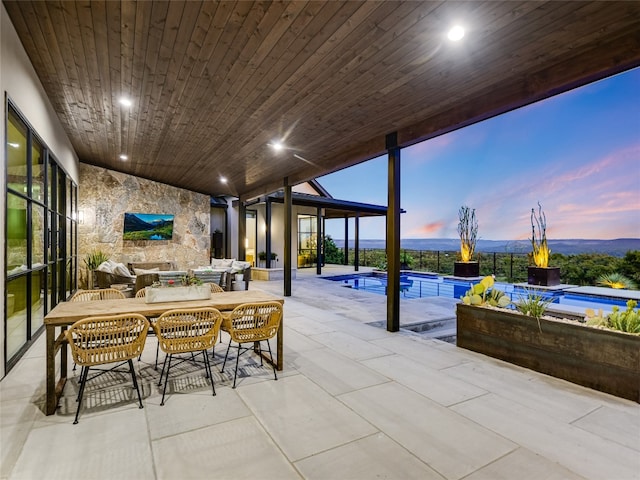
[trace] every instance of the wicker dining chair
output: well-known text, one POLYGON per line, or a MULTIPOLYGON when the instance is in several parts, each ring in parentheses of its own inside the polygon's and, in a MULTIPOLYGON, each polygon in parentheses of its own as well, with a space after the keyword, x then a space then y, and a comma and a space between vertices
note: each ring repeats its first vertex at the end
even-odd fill
POLYGON ((211 292, 212 293, 224 293, 225 291, 220 285, 213 283, 209 283, 208 285, 210 286, 211 292))
MULTIPOLYGON (((218 284, 214 283, 206 283, 210 286, 211 292, 212 294, 219 293, 224 293, 225 289, 218 284)), ((215 358, 215 345, 212 350, 212 354, 215 358)), ((222 338, 220 338, 220 342, 222 342, 222 338)))
POLYGON ((65 333, 75 363, 81 366, 80 389, 77 400, 78 404, 74 422, 77 425, 84 392, 88 380, 88 373, 91 367, 113 363, 118 363, 113 369, 118 367, 124 363, 128 363, 134 386, 137 392, 139 403, 139 408, 143 408, 141 396, 132 360, 141 353, 144 347, 149 326, 149 322, 144 316, 137 314, 122 314, 124 315, 89 317, 75 322, 65 333))
POLYGON ((110 288, 105 289, 87 290, 80 290, 76 292, 70 300, 74 302, 82 301, 103 300, 118 299, 122 299, 126 298, 123 292, 116 289, 110 288))
POLYGON ((212 373, 207 350, 213 346, 217 338, 222 321, 222 315, 216 308, 209 308, 183 309, 175 309, 165 312, 153 322, 152 326, 157 336, 160 349, 166 354, 163 365, 158 386, 162 385, 162 377, 165 375, 161 406, 164 402, 168 382, 169 372, 172 366, 176 366, 185 361, 195 360, 195 352, 201 352, 204 358, 205 376, 211 379, 213 395, 216 395, 212 373), (178 363, 172 365, 173 355, 192 354, 187 358, 180 358, 178 363))
MULTIPOLYGON (((124 294, 120 291, 116 289, 110 288, 106 289, 78 290, 69 300, 71 302, 82 302, 87 301, 100 300, 121 299, 126 298, 124 294)), ((75 372, 77 364, 74 361, 73 369, 75 372)))
POLYGON ((249 303, 238 306, 229 314, 223 318, 222 330, 226 331, 231 336, 222 369, 224 370, 232 342, 238 343, 238 351, 236 359, 233 388, 237 387, 236 383, 239 359, 242 354, 253 349, 256 342, 262 366, 263 360, 260 342, 266 340, 274 374, 274 379, 277 380, 277 376, 275 364, 270 346, 269 339, 274 337, 277 333, 281 323, 283 312, 282 305, 278 302, 262 302, 260 303, 249 303), (252 347, 241 347, 246 343, 251 343, 252 347))
MULTIPOLYGON (((136 292, 135 297, 136 298, 145 298, 146 296, 146 288, 142 288, 136 292)), ((159 355, 159 346, 157 343, 156 348, 155 364, 154 368, 157 370, 158 359, 159 355)), ((151 334, 155 335, 155 331, 153 329, 152 324, 154 320, 154 318, 149 318, 149 319, 151 326, 148 333, 151 334)), ((138 358, 138 362, 139 360, 140 362, 142 353, 141 353, 138 358)))

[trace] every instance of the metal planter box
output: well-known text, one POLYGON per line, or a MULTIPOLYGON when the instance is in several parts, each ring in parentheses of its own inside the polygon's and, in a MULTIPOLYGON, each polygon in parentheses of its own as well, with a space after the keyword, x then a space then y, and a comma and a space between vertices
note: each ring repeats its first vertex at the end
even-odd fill
POLYGON ((565 380, 640 403, 640 336, 627 333, 589 327, 582 325, 547 319, 540 319, 540 328, 535 318, 504 310, 457 304, 457 346, 471 350, 565 380))
POLYGON ((529 266, 527 270, 528 276, 528 285, 551 286, 559 285, 561 280, 560 277, 560 267, 539 267, 529 266))
POLYGON ((467 278, 471 277, 475 278, 479 277, 479 262, 465 262, 455 261, 454 264, 454 277, 460 277, 467 278))

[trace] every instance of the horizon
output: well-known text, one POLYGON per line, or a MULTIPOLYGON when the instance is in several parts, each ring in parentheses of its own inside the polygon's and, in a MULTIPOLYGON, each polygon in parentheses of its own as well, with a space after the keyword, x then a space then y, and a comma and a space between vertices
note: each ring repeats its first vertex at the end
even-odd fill
MULTIPOLYGON (((549 239, 548 243, 551 253, 557 253, 566 255, 585 254, 602 254, 621 257, 630 252, 640 251, 640 238, 621 238, 617 239, 549 239)), ((400 240, 400 250, 421 251, 459 252, 460 244, 460 238, 413 238, 400 240)), ((503 239, 498 240, 477 239, 476 252, 481 253, 501 252, 524 253, 530 253, 532 249, 530 239, 516 240, 503 239)), ((358 247, 362 250, 383 250, 387 247, 384 239, 360 239, 358 247)), ((338 248, 344 248, 344 238, 335 239, 331 237, 338 248)), ((349 239, 349 249, 355 248, 354 239, 349 239)))
MULTIPOLYGON (((613 241, 632 240, 640 241, 640 237, 621 237, 619 238, 606 239, 600 238, 559 238, 547 239, 548 242, 559 241, 605 241, 609 242, 613 241)), ((401 238, 401 240, 412 240, 416 241, 427 240, 431 240, 435 241, 440 240, 454 240, 459 242, 461 238, 457 237, 437 237, 407 238, 401 238)), ((476 242, 485 241, 495 242, 506 241, 515 241, 530 242, 530 239, 509 239, 505 238, 497 239, 492 239, 478 238, 476 242)), ((385 241, 385 238, 365 238, 367 239, 360 238, 359 241, 385 241)), ((338 238, 331 236, 334 241, 344 241, 344 238, 338 238)), ((354 238, 349 238, 349 243, 354 242, 354 238)))
MULTIPOLYGON (((401 154, 401 207, 407 212, 401 215, 401 239, 457 238, 458 210, 464 204, 476 210, 479 237, 485 240, 507 239, 526 240, 531 236, 530 210, 541 204, 547 220, 547 238, 609 240, 623 238, 640 239, 640 95, 640 67, 633 69, 402 149, 401 154)), ((387 206, 387 155, 382 156, 316 179, 334 198, 387 206)), ((360 221, 360 238, 383 240, 386 234, 385 217, 362 217, 360 221)), ((336 239, 344 236, 344 219, 326 220, 326 233, 336 239)), ((354 237, 354 220, 349 220, 349 237, 354 237)))

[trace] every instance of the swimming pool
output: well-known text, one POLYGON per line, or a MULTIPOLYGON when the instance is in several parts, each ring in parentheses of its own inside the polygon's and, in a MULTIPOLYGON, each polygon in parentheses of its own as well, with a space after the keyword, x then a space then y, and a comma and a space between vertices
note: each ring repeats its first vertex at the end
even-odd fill
MULTIPOLYGON (((402 273, 400 277, 400 298, 413 299, 438 296, 452 298, 461 298, 475 281, 440 276, 436 274, 413 272, 409 274, 402 273)), ((613 304, 625 309, 627 299, 622 297, 581 294, 568 292, 563 289, 536 289, 536 293, 548 299, 552 299, 553 303, 573 307, 611 310, 613 304)), ((339 283, 345 287, 385 295, 387 286, 387 274, 373 272, 371 273, 351 274, 327 277, 322 278, 339 283)), ((525 297, 532 287, 496 282, 494 287, 506 293, 512 301, 518 301, 521 297, 525 297)))

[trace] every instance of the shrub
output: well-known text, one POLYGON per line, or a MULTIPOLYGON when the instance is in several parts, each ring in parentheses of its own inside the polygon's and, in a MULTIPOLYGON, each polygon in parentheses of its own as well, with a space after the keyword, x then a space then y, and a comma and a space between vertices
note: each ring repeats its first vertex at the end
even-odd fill
POLYGON ((597 285, 603 286, 615 289, 636 289, 636 284, 632 280, 618 273, 611 273, 609 274, 604 274, 599 277, 597 281, 597 285))
POLYGON ((327 264, 342 264, 344 260, 344 255, 342 250, 338 248, 331 236, 325 236, 324 251, 324 262, 327 264))
POLYGON ((598 326, 635 334, 640 334, 640 311, 636 308, 637 302, 633 300, 628 300, 626 311, 620 311, 619 306, 614 306, 611 313, 605 317, 603 317, 601 309, 597 315, 591 309, 587 310, 587 322, 589 325, 598 326))
POLYGON ((511 303, 509 298, 505 293, 500 290, 493 288, 494 284, 494 278, 491 276, 487 276, 482 279, 480 283, 471 286, 471 288, 461 298, 462 302, 469 305, 487 305, 499 307, 507 307, 511 303))
POLYGON ((110 258, 108 254, 99 250, 94 250, 86 255, 84 259, 85 264, 89 270, 96 270, 100 264, 106 261, 110 258))
POLYGON ((553 299, 545 299, 542 295, 530 290, 526 290, 526 296, 520 297, 518 301, 515 304, 517 310, 524 314, 535 318, 539 320, 545 312, 547 308, 553 301, 553 299))

